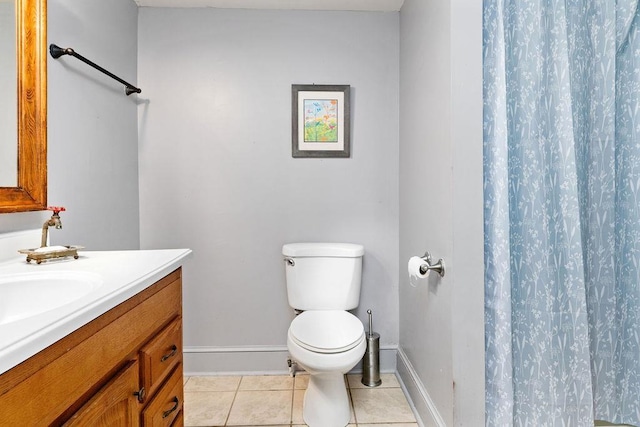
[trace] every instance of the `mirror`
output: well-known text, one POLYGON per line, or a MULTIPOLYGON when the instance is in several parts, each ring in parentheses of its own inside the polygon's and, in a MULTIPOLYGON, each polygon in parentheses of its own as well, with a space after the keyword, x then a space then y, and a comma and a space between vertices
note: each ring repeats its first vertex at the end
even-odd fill
MULTIPOLYGON (((47 31, 46 20, 46 0, 12 0, 7 3, 14 3, 16 31, 15 49, 9 50, 15 53, 16 69, 16 83, 15 112, 17 116, 15 120, 10 117, 6 123, 17 123, 15 134, 0 127, 0 145, 10 144, 16 147, 17 161, 8 160, 8 167, 4 163, 0 164, 0 168, 13 168, 0 179, 0 213, 41 210, 46 208, 47 188, 47 91, 47 79, 46 66, 47 56, 46 35, 47 31)), ((11 67, 10 62, 0 57, 0 68, 11 67)), ((0 149, 0 154, 4 157, 6 153, 11 153, 11 147, 0 149)), ((4 25, 0 23, 2 30, 0 37, 5 37, 4 25)), ((0 111, 12 109, 0 105, 0 111)), ((5 0, 0 0, 4 7, 5 0)), ((9 110, 8 115, 15 114, 9 110)), ((5 40, 0 45, 4 46, 5 40)))
POLYGON ((16 13, 15 0, 0 0, 0 52, 2 52, 0 63, 0 93, 7 95, 0 97, 0 127, 2 134, 2 143, 0 143, 0 187, 17 187, 17 100, 15 96, 17 92, 17 67, 16 44, 16 13))

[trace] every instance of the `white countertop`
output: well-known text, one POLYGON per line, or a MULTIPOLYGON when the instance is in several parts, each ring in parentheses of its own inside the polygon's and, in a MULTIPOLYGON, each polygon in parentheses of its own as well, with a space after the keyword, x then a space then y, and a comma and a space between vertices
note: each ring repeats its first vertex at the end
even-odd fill
MULTIPOLYGON (((79 259, 68 258, 63 260, 49 261, 38 265, 34 262, 26 263, 25 257, 0 263, 0 276, 5 275, 39 272, 89 272, 99 276, 103 280, 103 284, 83 297, 60 307, 27 318, 0 325, 0 375, 8 370, 121 303, 145 289, 183 264, 184 259, 192 253, 190 249, 169 249, 161 250, 106 251, 102 252, 81 251, 79 259)), ((0 299, 3 292, 0 288, 0 299)))

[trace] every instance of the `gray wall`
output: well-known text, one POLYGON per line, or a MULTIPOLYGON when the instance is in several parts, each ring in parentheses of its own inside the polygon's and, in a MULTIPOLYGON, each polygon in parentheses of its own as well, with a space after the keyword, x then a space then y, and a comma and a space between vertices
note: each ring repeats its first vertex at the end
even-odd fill
MULTIPOLYGON (((56 60, 49 56, 48 70, 49 76, 49 108, 48 117, 49 205, 64 205, 68 211, 62 214, 64 228, 51 233, 52 243, 81 245, 91 250, 137 249, 139 245, 137 132, 137 96, 125 97, 123 86, 74 58, 66 56, 56 60)), ((132 0, 49 0, 49 26, 48 41, 63 47, 71 47, 84 56, 134 84, 137 73, 137 7, 132 0)))
MULTIPOLYGON (((63 230, 51 230, 51 243, 56 244, 77 244, 92 250, 121 249, 135 249, 139 248, 137 129, 137 113, 136 96, 126 97, 120 84, 73 58, 65 57, 56 60, 48 56, 48 204, 65 206, 68 210, 62 214, 63 230)), ((48 0, 48 42, 71 48, 127 80, 135 82, 137 71, 137 8, 133 0, 48 0)), ((41 212, 0 214, 0 232, 41 227, 48 214, 41 212)))
POLYGON ((474 0, 437 1, 405 0, 400 16, 400 71, 400 241, 399 254, 400 274, 399 309, 400 315, 399 372, 425 424, 443 426, 482 425, 484 421, 484 360, 482 178, 482 3, 474 0), (430 250, 436 259, 443 257, 448 268, 443 279, 431 276, 415 288, 410 287, 405 265, 411 256, 420 254, 430 250), (430 197, 415 197, 428 191, 430 197))
POLYGON ((373 310, 382 346, 395 348, 398 340, 398 106, 399 42, 398 13, 275 11, 140 8, 139 29, 139 80, 149 101, 139 107, 140 155, 141 247, 146 248, 186 246, 195 251, 185 270, 184 312, 187 371, 286 370, 285 359, 278 351, 286 351, 286 332, 294 313, 287 304, 281 246, 288 241, 338 241, 362 243, 365 247, 362 298, 356 314, 364 321, 368 307, 373 310), (291 154, 291 87, 292 83, 350 84, 352 88, 352 156, 348 159, 292 159, 291 154), (229 361, 257 348, 278 353, 276 358, 263 353, 244 365, 229 361))
POLYGON ((482 3, 474 0, 452 0, 451 4, 451 40, 452 60, 451 64, 452 128, 452 242, 452 261, 457 268, 453 271, 454 281, 452 296, 452 330, 454 401, 454 426, 466 426, 484 423, 485 403, 484 317, 484 261, 483 194, 483 132, 482 3))

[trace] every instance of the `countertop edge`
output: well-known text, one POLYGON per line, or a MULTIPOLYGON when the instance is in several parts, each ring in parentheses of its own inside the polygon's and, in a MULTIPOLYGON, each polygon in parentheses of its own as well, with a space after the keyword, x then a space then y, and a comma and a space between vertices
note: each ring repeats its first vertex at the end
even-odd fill
MULTIPOLYGON (((138 277, 134 278, 113 291, 96 299, 73 313, 54 320, 49 324, 28 335, 23 339, 12 344, 0 350, 0 375, 1 375, 73 332, 125 301, 146 289, 170 273, 183 265, 183 260, 193 252, 189 249, 160 250, 175 252, 175 256, 159 264, 155 264, 138 277)), ((154 252, 158 252, 153 250, 131 251, 140 254, 154 252)), ((95 254, 107 254, 112 251, 93 252, 95 254)), ((114 254, 120 251, 113 251, 114 254)))

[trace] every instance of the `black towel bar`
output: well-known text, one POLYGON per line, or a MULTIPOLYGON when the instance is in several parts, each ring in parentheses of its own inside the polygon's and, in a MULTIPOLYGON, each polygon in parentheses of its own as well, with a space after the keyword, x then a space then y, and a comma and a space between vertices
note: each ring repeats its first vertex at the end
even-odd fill
POLYGON ((141 89, 125 81, 117 76, 91 61, 76 52, 71 48, 61 48, 54 44, 49 45, 49 50, 52 57, 56 59, 63 55, 70 55, 82 61, 112 78, 125 85, 125 94, 128 96, 134 93, 141 93, 141 89))

